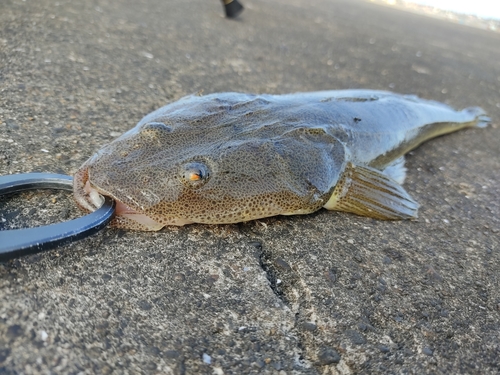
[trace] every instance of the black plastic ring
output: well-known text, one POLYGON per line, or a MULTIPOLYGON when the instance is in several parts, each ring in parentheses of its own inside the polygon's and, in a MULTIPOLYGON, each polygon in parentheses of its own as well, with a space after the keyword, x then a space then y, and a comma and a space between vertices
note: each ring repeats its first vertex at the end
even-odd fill
MULTIPOLYGON (((99 209, 85 216, 65 222, 32 228, 8 230, 0 231, 0 261, 6 261, 17 257, 49 250, 61 245, 87 237, 99 231, 109 223, 115 211, 115 201, 108 197, 104 197, 104 203, 99 209)), ((19 174, 0 176, 0 195, 32 189, 52 189, 73 190, 73 180, 71 176, 45 173, 29 173, 25 174, 19 174)))

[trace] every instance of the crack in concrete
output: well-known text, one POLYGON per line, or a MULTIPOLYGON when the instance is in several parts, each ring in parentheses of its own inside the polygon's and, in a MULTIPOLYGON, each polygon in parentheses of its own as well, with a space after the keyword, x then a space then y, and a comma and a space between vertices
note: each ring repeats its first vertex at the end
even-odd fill
POLYGON ((258 251, 258 258, 260 267, 264 270, 272 291, 294 314, 294 324, 292 330, 297 339, 297 356, 296 361, 304 368, 319 371, 321 367, 311 360, 312 356, 312 351, 307 344, 307 328, 304 328, 305 317, 304 316, 304 309, 311 309, 310 296, 310 291, 304 283, 299 274, 283 258, 274 256, 273 252, 263 246, 260 241, 252 241, 251 243, 258 251))
MULTIPOLYGON (((318 332, 316 309, 312 301, 311 290, 302 276, 299 269, 285 260, 279 257, 273 257, 271 252, 263 249, 260 254, 268 269, 266 273, 271 274, 274 279, 283 281, 279 285, 280 299, 287 302, 287 306, 295 313, 295 321, 293 330, 297 339, 298 356, 297 360, 306 367, 314 369, 320 373, 325 371, 332 366, 336 367, 336 365, 341 359, 341 357, 335 348, 323 345, 318 346, 318 342, 316 335, 318 332)), ((337 272, 332 271, 332 275, 329 275, 334 283, 337 278, 337 272)))
POLYGON ((270 287, 273 292, 286 306, 290 307, 290 304, 288 300, 285 295, 282 284, 282 279, 279 278, 278 273, 277 267, 273 265, 272 257, 272 253, 268 250, 263 247, 261 242, 257 241, 252 241, 251 244, 253 246, 259 251, 258 256, 259 266, 263 269, 270 284, 270 287))

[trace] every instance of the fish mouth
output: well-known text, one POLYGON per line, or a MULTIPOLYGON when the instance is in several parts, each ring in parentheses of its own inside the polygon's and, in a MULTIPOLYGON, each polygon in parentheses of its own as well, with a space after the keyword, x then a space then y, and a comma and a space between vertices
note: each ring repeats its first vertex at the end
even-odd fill
POLYGON ((85 210, 89 212, 92 212, 98 209, 102 204, 104 200, 103 196, 94 188, 90 185, 88 167, 81 167, 75 174, 73 180, 73 187, 74 197, 78 205, 85 210))
POLYGON ((103 196, 108 196, 115 200, 116 205, 115 214, 117 216, 142 214, 117 199, 113 196, 102 191, 102 189, 92 185, 90 181, 88 168, 82 168, 75 174, 73 183, 74 195, 76 201, 80 207, 90 212, 97 210, 103 204, 104 200, 103 196))
POLYGON ((74 175, 73 187, 74 197, 78 205, 83 209, 91 213, 101 207, 104 201, 104 196, 108 196, 116 201, 115 214, 110 224, 113 227, 118 228, 147 231, 157 231, 161 229, 166 225, 173 225, 180 226, 192 223, 192 221, 181 219, 176 219, 160 223, 142 212, 136 210, 122 202, 112 195, 95 186, 90 182, 89 175, 89 167, 83 166, 74 175))

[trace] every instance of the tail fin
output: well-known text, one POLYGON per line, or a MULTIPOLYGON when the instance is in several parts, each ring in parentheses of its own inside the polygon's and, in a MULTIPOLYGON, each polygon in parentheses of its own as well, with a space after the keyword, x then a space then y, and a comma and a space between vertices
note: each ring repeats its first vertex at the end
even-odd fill
POLYGON ((467 114, 470 116, 475 118, 475 126, 481 128, 483 128, 487 126, 491 123, 491 119, 482 108, 478 107, 470 107, 462 110, 462 112, 467 114))

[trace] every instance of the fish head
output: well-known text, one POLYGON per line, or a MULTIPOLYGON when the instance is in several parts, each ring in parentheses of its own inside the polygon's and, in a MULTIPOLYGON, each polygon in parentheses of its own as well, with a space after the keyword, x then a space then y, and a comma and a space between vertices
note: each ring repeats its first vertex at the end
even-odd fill
POLYGON ((179 116, 170 116, 163 111, 157 116, 148 116, 133 129, 104 147, 86 162, 75 175, 74 184, 75 198, 80 205, 90 211, 95 210, 100 203, 99 195, 110 196, 117 201, 115 225, 130 229, 157 230, 166 225, 182 225, 192 223, 220 224, 241 222, 270 216, 309 213, 320 209, 328 199, 345 163, 345 146, 322 129, 312 129, 301 127, 291 128, 275 124, 271 126, 236 126, 234 118, 206 116, 206 110, 196 124, 179 116))

